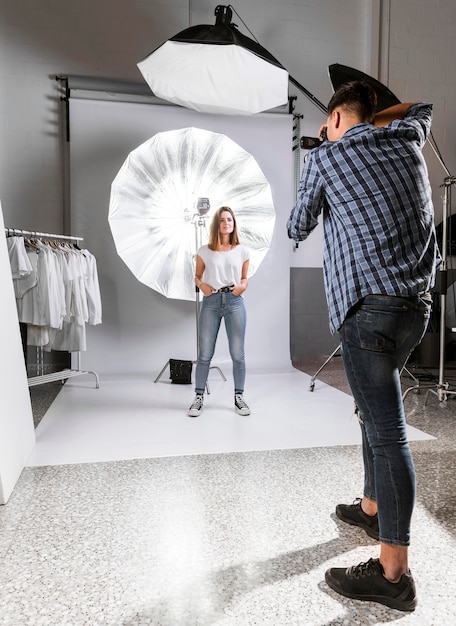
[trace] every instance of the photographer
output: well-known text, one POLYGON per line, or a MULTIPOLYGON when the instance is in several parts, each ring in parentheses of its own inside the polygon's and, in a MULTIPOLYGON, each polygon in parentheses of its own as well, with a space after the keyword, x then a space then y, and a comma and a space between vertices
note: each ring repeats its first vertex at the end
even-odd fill
POLYGON ((431 191, 422 150, 430 130, 432 113, 431 104, 398 104, 375 115, 377 98, 373 87, 366 81, 352 81, 341 86, 329 101, 326 128, 328 140, 310 152, 304 166, 296 204, 288 222, 288 236, 298 242, 304 240, 315 227, 322 212, 324 228, 324 280, 332 333, 338 331, 344 367, 355 401, 362 432, 364 471, 364 496, 350 505, 339 504, 335 514, 344 522, 358 526, 380 541, 380 557, 350 568, 331 568, 326 573, 326 582, 334 590, 347 597, 378 602, 403 611, 412 611, 416 605, 415 583, 408 567, 408 547, 410 543, 410 525, 415 497, 415 472, 407 436, 399 375, 410 354, 423 337, 430 315, 430 290, 434 282, 437 252, 431 191))

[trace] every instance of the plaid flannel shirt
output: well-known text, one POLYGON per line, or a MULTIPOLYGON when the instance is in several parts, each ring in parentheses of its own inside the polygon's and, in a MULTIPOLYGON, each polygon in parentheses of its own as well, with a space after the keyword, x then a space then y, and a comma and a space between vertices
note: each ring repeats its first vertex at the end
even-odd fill
POLYGON ((430 131, 432 116, 432 104, 421 103, 412 106, 403 118, 381 128, 367 123, 355 124, 336 142, 326 142, 310 152, 304 166, 295 206, 287 224, 289 237, 296 241, 303 241, 317 225, 319 216, 323 214, 324 236, 324 280, 329 312, 331 332, 338 331, 350 309, 365 296, 371 294, 383 294, 397 296, 410 296, 428 292, 433 285, 438 252, 436 242, 431 189, 422 149, 430 131))

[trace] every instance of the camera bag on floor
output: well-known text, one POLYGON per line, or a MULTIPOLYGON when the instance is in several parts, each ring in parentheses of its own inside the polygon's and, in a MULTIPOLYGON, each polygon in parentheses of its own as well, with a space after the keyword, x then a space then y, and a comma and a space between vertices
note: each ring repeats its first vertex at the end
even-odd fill
POLYGON ((170 378, 172 383, 183 384, 191 384, 192 366, 193 365, 192 361, 185 360, 169 359, 170 373, 170 378))

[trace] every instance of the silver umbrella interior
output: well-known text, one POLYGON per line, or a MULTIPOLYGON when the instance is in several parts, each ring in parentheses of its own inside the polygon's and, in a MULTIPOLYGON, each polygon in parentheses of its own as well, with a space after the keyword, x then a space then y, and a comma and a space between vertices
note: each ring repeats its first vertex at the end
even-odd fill
POLYGON ((275 220, 275 213, 270 186, 254 157, 225 135, 191 127, 157 134, 130 153, 112 183, 109 213, 109 222, 117 252, 138 280, 169 298, 196 300, 193 279, 197 246, 206 243, 210 221, 215 210, 226 204, 235 211, 241 242, 251 249, 250 276, 255 273, 271 245, 275 220))

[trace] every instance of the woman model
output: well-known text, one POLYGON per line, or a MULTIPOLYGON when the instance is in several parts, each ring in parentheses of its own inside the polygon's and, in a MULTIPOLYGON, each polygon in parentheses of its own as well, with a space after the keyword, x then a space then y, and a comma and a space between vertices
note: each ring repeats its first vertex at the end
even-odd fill
POLYGON ((188 411, 189 417, 197 417, 201 413, 208 374, 222 318, 224 318, 230 353, 233 364, 234 392, 234 406, 238 414, 246 416, 250 414, 250 410, 243 397, 246 370, 245 366, 244 343, 246 324, 246 313, 243 295, 248 285, 247 277, 250 255, 249 250, 239 243, 235 216, 231 208, 223 206, 215 212, 211 222, 208 245, 204 245, 197 251, 195 277, 195 283, 204 295, 202 302, 198 321, 199 335, 199 347, 195 378, 195 399, 188 411))

